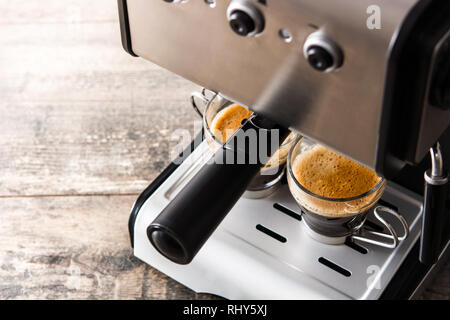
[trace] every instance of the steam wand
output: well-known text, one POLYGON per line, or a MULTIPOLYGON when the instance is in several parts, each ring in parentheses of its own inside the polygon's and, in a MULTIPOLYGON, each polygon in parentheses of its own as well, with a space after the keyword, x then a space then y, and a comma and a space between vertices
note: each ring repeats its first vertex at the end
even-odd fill
POLYGON ((445 169, 440 145, 438 141, 435 147, 430 148, 431 163, 432 163, 431 169, 426 171, 424 175, 425 183, 424 203, 422 229, 420 252, 420 262, 427 265, 432 265, 437 261, 440 251, 443 228, 445 221, 445 205, 448 189, 449 176, 445 169))

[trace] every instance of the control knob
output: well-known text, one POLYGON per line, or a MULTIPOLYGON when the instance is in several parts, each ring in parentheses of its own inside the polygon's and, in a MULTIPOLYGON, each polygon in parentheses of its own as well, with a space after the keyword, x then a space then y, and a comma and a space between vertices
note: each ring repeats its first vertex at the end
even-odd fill
POLYGON ((246 0, 233 0, 227 10, 227 18, 230 26, 233 31, 237 34, 241 36, 254 36, 262 32, 264 28, 264 17, 261 11, 256 4, 250 1, 246 0))

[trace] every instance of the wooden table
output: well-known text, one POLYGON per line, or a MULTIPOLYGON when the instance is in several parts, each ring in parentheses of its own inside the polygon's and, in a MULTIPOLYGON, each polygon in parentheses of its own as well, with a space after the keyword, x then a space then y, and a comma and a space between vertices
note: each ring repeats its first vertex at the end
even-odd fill
MULTIPOLYGON (((198 295, 133 257, 128 238, 127 223, 129 211, 136 197, 170 161, 170 150, 178 143, 172 135, 175 130, 185 130, 194 136, 195 115, 188 102, 188 96, 197 86, 146 61, 129 56, 121 47, 116 2, 111 0, 45 0, 14 0, 0 3, 0 174, 0 299, 186 299, 209 298, 205 295, 198 295)), ((450 267, 448 263, 434 283, 424 294, 424 298, 450 299, 450 267)))

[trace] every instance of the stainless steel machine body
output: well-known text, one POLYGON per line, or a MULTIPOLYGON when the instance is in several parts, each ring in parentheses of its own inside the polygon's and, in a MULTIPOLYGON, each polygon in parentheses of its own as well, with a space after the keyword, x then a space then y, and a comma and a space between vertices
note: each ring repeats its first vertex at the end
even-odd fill
MULTIPOLYGON (((387 137, 380 134, 388 124, 391 105, 386 101, 386 88, 391 54, 401 30, 419 0, 392 1, 388 0, 291 0, 275 1, 219 0, 212 5, 207 1, 166 1, 128 0, 126 6, 129 29, 129 50, 134 54, 149 60, 192 81, 224 95, 234 101, 244 104, 260 114, 302 134, 314 139, 382 173, 387 151, 385 147, 387 137), (262 20, 255 18, 259 30, 240 37, 230 26, 230 10, 249 7, 250 15, 254 6, 262 20), (322 72, 311 66, 306 56, 310 46, 317 46, 326 50, 334 59, 334 65, 322 72), (379 12, 379 27, 371 25, 379 12)), ((450 112, 428 106, 423 98, 419 135, 407 161, 419 162, 449 123, 450 112)), ((430 84, 433 64, 427 71, 430 84)))

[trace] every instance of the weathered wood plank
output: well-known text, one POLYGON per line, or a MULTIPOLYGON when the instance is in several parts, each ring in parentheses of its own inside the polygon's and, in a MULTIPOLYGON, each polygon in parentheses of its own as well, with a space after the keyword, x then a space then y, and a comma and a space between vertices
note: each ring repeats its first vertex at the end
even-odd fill
POLYGON ((131 57, 121 48, 119 27, 117 22, 108 22, 104 23, 87 23, 74 25, 60 24, 3 25, 0 29, 0 43, 2 47, 0 51, 0 93, 2 100, 19 101, 126 101, 148 103, 156 98, 161 100, 186 99, 189 92, 197 86, 143 59, 131 57))
POLYGON ((179 299, 210 298, 205 295, 198 295, 133 257, 129 242, 127 227, 128 212, 135 199, 135 196, 94 196, 76 197, 52 197, 0 199, 1 216, 0 233, 0 299, 141 299, 179 299))
POLYGON ((114 0, 97 0, 93 1, 89 0, 44 0, 14 0, 12 1, 4 1, 1 5, 2 14, 0 16, 0 24, 61 23, 73 23, 96 22, 100 22, 117 20, 117 2, 114 0))
POLYGON ((124 52, 117 37, 111 41, 112 35, 117 36, 118 28, 116 23, 96 25, 92 24, 85 24, 81 27, 89 32, 84 36, 74 33, 67 33, 60 29, 50 37, 55 28, 50 25, 1 27, 0 35, 4 33, 19 35, 19 39, 9 36, 0 40, 3 47, 0 51, 0 93, 3 101, 84 101, 124 101, 145 104, 148 108, 152 107, 152 101, 187 100, 189 92, 199 87, 140 58, 133 58, 124 52), (27 41, 28 37, 33 38, 34 45, 27 41), (67 39, 58 44, 59 39, 67 39))
POLYGON ((25 195, 102 194, 136 194, 142 191, 148 184, 170 161, 173 147, 178 143, 177 139, 170 140, 173 133, 185 127, 194 136, 193 113, 185 101, 160 101, 154 100, 151 106, 143 105, 132 105, 126 102, 20 103, 0 103, 0 128, 0 164, 0 195, 25 195))
POLYGON ((84 194, 139 193, 170 160, 170 138, 175 130, 188 129, 194 137, 193 121, 196 117, 188 102, 189 95, 197 86, 144 60, 130 57, 120 48, 118 23, 90 24, 81 24, 81 32, 66 32, 64 25, 60 28, 50 24, 36 25, 14 25, 1 28, 6 36, 0 38, 0 43, 4 49, 0 50, 0 110, 0 162, 0 195, 84 194))

